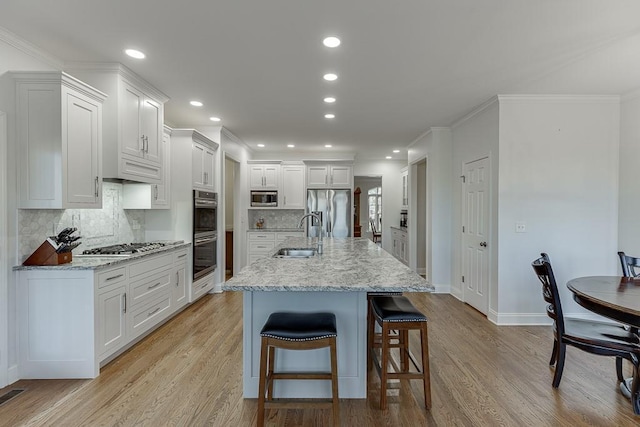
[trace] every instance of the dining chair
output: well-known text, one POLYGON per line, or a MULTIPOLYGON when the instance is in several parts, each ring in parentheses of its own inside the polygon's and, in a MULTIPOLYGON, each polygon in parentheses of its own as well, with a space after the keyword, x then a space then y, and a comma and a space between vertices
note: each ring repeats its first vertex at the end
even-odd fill
POLYGON ((640 277, 640 271, 636 271, 636 269, 640 269, 640 258, 638 258, 626 255, 625 252, 619 251, 618 254, 621 264, 623 276, 631 278, 636 277, 640 277))
POLYGON ((372 232, 372 239, 374 243, 378 243, 381 239, 382 237, 381 232, 377 230, 375 222, 373 219, 369 219, 372 232))
POLYGON ((535 260, 531 264, 538 278, 542 284, 544 300, 549 303, 546 309, 548 315, 553 321, 554 343, 549 366, 555 365, 555 372, 552 385, 555 389, 559 386, 563 371, 567 344, 586 352, 598 355, 616 357, 616 364, 617 376, 620 383, 624 382, 622 370, 622 359, 630 360, 634 367, 634 378, 637 378, 640 358, 640 349, 638 336, 622 326, 608 324, 575 319, 564 318, 558 289, 549 256, 545 253, 541 253, 541 257, 535 260))

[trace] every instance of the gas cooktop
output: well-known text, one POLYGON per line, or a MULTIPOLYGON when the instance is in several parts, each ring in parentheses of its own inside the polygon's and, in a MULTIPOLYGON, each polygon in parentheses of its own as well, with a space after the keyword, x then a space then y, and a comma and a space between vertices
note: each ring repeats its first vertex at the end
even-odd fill
POLYGON ((138 253, 142 253, 152 251, 164 247, 164 243, 153 242, 149 243, 132 243, 120 244, 84 250, 81 255, 88 255, 99 256, 108 255, 129 256, 138 253))

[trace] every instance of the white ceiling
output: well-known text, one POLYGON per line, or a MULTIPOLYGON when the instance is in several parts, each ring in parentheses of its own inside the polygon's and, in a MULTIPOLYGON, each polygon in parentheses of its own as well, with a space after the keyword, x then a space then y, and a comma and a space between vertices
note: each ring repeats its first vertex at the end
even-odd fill
POLYGON ((250 145, 266 143, 265 151, 284 151, 287 143, 294 143, 297 151, 330 157, 332 153, 353 154, 360 158, 382 158, 396 148, 403 149, 431 126, 446 126, 496 94, 564 93, 575 94, 620 94, 640 87, 640 0, 346 0, 198 0, 188 1, 148 0, 0 0, 0 25, 63 61, 103 61, 123 63, 171 97, 165 108, 165 122, 175 127, 201 127, 215 125, 208 118, 214 114, 223 118, 221 124, 250 145), (339 35, 343 45, 331 51, 320 44, 325 35, 339 35), (141 62, 124 56, 123 49, 134 46, 148 54, 141 62), (332 70, 340 76, 336 82, 324 82, 321 75, 332 70), (330 107, 321 101, 330 94, 338 100, 330 107), (190 99, 202 100, 204 107, 196 108, 189 105, 190 99), (337 114, 331 122, 322 116, 328 111, 337 114), (329 150, 321 147, 328 142, 334 146, 329 150))

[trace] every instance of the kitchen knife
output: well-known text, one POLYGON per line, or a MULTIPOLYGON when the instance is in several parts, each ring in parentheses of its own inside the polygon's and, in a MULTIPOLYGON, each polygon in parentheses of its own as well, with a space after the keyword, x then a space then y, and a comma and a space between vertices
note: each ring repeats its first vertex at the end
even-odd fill
POLYGON ((77 230, 77 228, 73 227, 68 227, 64 229, 57 235, 56 240, 58 242, 63 241, 69 236, 77 230))

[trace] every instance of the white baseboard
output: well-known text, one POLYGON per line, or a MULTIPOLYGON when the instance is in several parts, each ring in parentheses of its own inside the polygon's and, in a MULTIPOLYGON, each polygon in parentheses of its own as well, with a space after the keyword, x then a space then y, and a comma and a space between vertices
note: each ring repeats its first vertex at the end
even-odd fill
POLYGON ((13 365, 15 366, 10 367, 7 372, 7 381, 8 379, 7 386, 16 382, 20 379, 19 374, 19 370, 17 365, 13 365))

